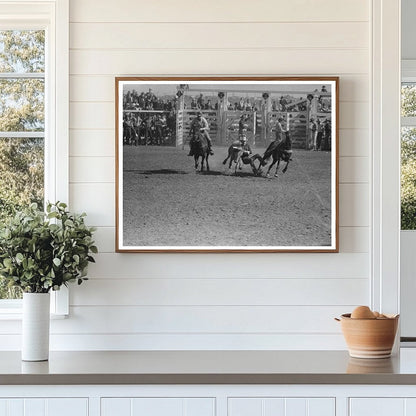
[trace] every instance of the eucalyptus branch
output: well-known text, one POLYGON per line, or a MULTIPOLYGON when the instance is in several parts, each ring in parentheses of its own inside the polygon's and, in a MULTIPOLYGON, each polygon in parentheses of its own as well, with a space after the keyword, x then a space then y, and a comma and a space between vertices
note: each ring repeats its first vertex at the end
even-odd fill
POLYGON ((86 278, 88 263, 95 261, 91 254, 97 253, 97 248, 92 238, 95 228, 85 226, 84 220, 85 214, 78 215, 70 213, 64 203, 58 202, 54 204, 48 203, 46 209, 46 213, 39 211, 37 205, 33 204, 19 212, 12 218, 8 219, 0 233, 0 275, 12 286, 19 286, 24 292, 45 293, 51 290, 57 290, 62 286, 76 280, 79 285, 86 278))

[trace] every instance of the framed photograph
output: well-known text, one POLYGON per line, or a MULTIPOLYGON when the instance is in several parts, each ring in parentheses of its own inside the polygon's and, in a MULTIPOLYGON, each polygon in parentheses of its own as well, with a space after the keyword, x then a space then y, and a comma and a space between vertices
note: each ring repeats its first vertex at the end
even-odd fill
POLYGON ((120 77, 115 80, 116 102, 116 252, 338 252, 338 77, 120 77))

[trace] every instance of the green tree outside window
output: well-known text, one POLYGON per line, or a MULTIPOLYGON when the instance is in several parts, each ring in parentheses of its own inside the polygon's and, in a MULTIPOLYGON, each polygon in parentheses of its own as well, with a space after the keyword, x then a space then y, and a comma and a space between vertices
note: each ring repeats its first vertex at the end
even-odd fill
MULTIPOLYGON (((45 62, 45 31, 20 31, 0 30, 0 92, 0 225, 17 211, 33 202, 43 207, 44 197, 44 137, 45 113, 44 109, 45 93, 44 83, 45 62)), ((21 293, 14 288, 8 288, 4 281, 0 278, 0 299, 9 298, 21 298, 21 293)))

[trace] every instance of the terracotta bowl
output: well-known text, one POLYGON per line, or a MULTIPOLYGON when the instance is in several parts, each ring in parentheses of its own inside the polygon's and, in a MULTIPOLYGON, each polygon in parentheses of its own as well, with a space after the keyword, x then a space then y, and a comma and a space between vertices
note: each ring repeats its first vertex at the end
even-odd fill
POLYGON ((350 356, 356 358, 365 358, 369 359, 380 358, 387 358, 391 356, 391 352, 394 342, 398 325, 399 315, 389 317, 380 319, 352 319, 350 314, 343 314, 340 319, 342 331, 348 347, 350 356))

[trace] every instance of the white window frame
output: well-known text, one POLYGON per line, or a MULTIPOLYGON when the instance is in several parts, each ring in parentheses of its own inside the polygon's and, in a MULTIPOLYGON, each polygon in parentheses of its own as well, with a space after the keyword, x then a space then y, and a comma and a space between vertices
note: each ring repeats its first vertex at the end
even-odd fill
MULTIPOLYGON (((57 201, 68 202, 69 198, 69 59, 69 0, 0 0, 0 30, 17 30, 32 29, 45 30, 47 35, 45 45, 45 201, 57 201)), ((62 316, 69 314, 69 297, 67 288, 62 287, 60 291, 52 291, 51 304, 51 311, 53 315, 62 316)), ((21 300, 0 300, 0 319, 20 318, 21 314, 21 300)))
POLYGON ((400 313, 400 149, 400 122, 401 48, 401 0, 372 0, 372 89, 371 93, 372 111, 372 203, 371 212, 372 216, 371 261, 371 303, 372 309, 389 313, 400 313))
MULTIPOLYGON (((412 317, 415 310, 412 295, 414 292, 413 275, 410 271, 413 266, 412 260, 413 256, 413 252, 416 240, 416 230, 401 230, 401 263, 403 267, 401 275, 401 280, 403 289, 401 295, 402 308, 401 326, 403 329, 402 336, 408 339, 400 345, 407 347, 415 347, 414 336, 414 330, 415 326, 412 322, 412 317)), ((401 79, 402 83, 416 83, 416 60, 402 60, 402 64, 401 79)), ((416 117, 401 117, 401 127, 412 127, 416 128, 416 117)))

